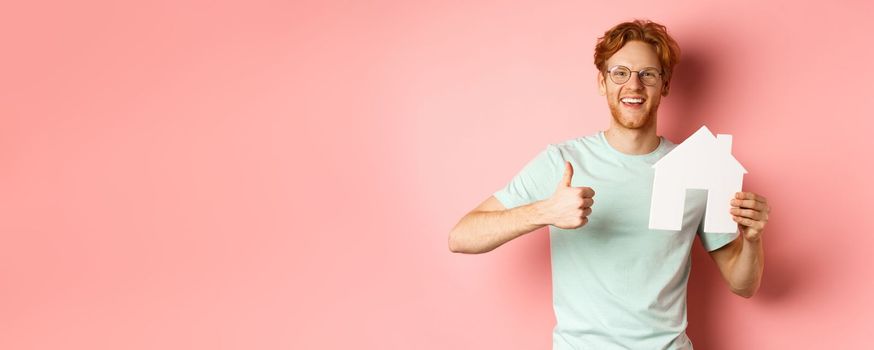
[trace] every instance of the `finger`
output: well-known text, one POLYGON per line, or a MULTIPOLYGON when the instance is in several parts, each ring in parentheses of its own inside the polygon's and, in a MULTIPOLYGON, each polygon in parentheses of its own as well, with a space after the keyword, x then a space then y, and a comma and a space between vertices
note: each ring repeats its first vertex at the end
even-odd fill
POLYGON ((737 216, 733 216, 733 220, 739 224, 748 228, 757 230, 761 231, 764 230, 765 224, 764 222, 741 217, 737 216))
POLYGON ((582 216, 587 217, 592 213, 592 209, 589 207, 585 207, 587 208, 583 209, 583 213, 582 216))
POLYGON ((595 194, 594 190, 592 188, 588 187, 581 187, 581 196, 584 198, 592 198, 595 194))
POLYGON ((730 211, 733 215, 751 219, 758 221, 764 219, 764 213, 754 210, 746 209, 732 208, 730 211))
POLYGON ((571 163, 566 161, 565 165, 565 170, 560 186, 566 187, 570 187, 574 171, 573 170, 571 163))
POLYGON ((736 199, 747 200, 754 200, 760 202, 765 203, 768 201, 765 197, 752 192, 737 192, 735 197, 736 199))
POLYGON ((748 199, 745 200, 733 199, 730 204, 734 207, 747 208, 762 211, 766 206, 762 203, 754 200, 748 199))
POLYGON ((732 217, 734 221, 744 226, 751 227, 754 225, 755 221, 751 219, 733 215, 732 217))
POLYGON ((581 208, 588 208, 592 206, 594 202, 592 198, 583 198, 583 202, 581 208))

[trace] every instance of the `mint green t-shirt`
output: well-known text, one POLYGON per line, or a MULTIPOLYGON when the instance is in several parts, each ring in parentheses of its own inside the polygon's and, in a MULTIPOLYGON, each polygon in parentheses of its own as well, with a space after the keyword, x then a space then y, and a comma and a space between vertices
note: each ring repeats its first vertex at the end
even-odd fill
POLYGON ((549 145, 523 168, 505 187, 493 194, 507 209, 550 198, 563 175, 565 161, 570 161, 574 168, 572 187, 588 186, 595 191, 594 202, 588 223, 583 228, 567 230, 549 226, 550 236, 554 310, 557 322, 553 332, 553 349, 692 349, 692 343, 686 335, 686 293, 691 264, 691 248, 695 235, 699 235, 706 250, 713 251, 734 240, 739 233, 717 234, 700 232, 707 194, 703 191, 688 191, 682 229, 678 231, 652 230, 648 228, 654 163, 676 146, 662 136, 656 151, 643 155, 630 155, 619 152, 607 143, 604 133, 549 145))

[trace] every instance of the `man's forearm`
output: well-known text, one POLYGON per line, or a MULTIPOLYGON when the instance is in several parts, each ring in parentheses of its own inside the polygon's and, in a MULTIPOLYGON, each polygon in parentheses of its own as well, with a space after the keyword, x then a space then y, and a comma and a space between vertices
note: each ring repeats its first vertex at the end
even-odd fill
POLYGON ((463 217, 450 233, 449 238, 450 250, 454 252, 475 254, 488 252, 513 239, 542 227, 546 225, 544 217, 540 209, 542 201, 506 210, 471 212, 463 217))
POLYGON ((743 242, 741 250, 737 254, 736 258, 734 262, 730 278, 730 284, 733 292, 737 294, 748 298, 755 294, 760 285, 764 266, 764 255, 762 239, 754 241, 749 241, 740 237, 743 242))

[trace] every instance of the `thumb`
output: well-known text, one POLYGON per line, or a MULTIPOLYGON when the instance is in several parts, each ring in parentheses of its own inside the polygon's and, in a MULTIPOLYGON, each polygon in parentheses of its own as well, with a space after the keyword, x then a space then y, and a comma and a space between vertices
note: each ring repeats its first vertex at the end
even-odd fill
POLYGON ((574 171, 572 166, 571 163, 566 161, 565 164, 565 171, 562 179, 560 183, 560 186, 566 187, 570 187, 574 171))

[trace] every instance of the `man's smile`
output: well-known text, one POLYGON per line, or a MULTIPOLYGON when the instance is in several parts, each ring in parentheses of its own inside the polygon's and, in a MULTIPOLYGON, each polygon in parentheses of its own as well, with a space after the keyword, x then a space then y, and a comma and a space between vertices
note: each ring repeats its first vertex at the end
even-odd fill
POLYGON ((643 96, 627 96, 620 99, 620 103, 627 108, 634 109, 640 109, 643 104, 646 100, 643 96))

